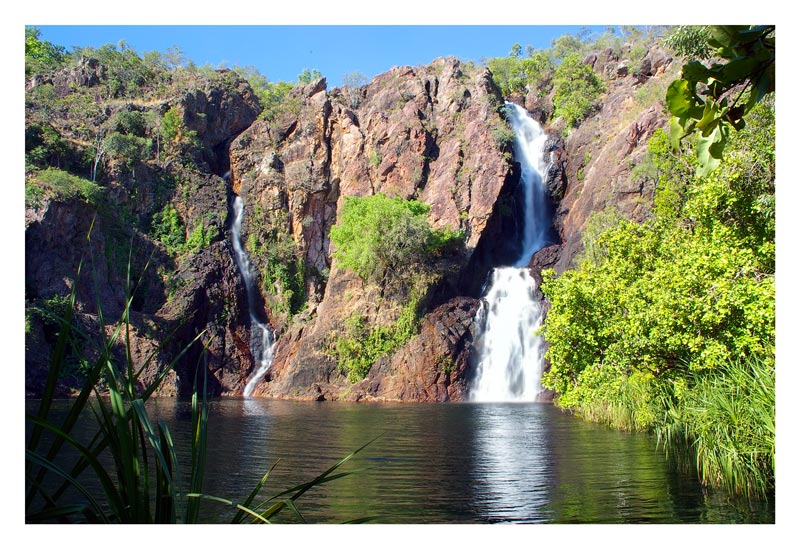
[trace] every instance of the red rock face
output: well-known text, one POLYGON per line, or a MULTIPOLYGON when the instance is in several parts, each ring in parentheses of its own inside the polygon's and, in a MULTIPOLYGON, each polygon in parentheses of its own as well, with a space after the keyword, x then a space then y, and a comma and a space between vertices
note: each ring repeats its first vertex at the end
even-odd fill
MULTIPOLYGON (((248 86, 232 77, 232 88, 201 85, 157 109, 176 105, 204 145, 208 172, 193 182, 192 192, 174 205, 190 228, 202 220, 213 230, 213 244, 171 268, 176 288, 159 287, 157 278, 146 283, 151 290, 135 310, 134 354, 142 360, 165 333, 177 328, 177 336, 143 374, 150 380, 201 329, 210 343, 205 357, 212 394, 240 394, 255 363, 250 350, 246 294, 224 238, 229 192, 242 196, 247 208, 242 230, 244 243, 251 234, 265 240, 279 233, 305 262, 306 307, 293 317, 268 305, 270 297, 264 293, 265 315, 280 335, 271 369, 254 394, 278 398, 442 401, 466 398, 475 299, 507 232, 514 228, 505 201, 513 192, 515 177, 510 145, 499 140, 506 123, 501 116, 502 99, 487 69, 439 58, 426 67, 396 67, 359 89, 328 89, 323 78, 290 92, 291 108, 271 122, 254 120, 261 107, 248 86), (463 255, 440 267, 441 283, 429 291, 429 309, 421 323, 421 333, 392 354, 377 360, 365 380, 353 385, 340 372, 330 346, 354 311, 380 326, 394 321, 400 305, 383 298, 381 289, 367 287, 357 275, 336 268, 328 236, 345 198, 378 193, 423 201, 430 205, 429 220, 435 228, 461 229, 467 237, 463 255), (211 172, 227 168, 226 149, 229 143, 231 177, 227 184, 211 172)), ((547 184, 556 207, 554 226, 561 242, 534 255, 531 268, 537 278, 542 268, 568 269, 582 249, 581 236, 591 213, 613 205, 630 219, 641 220, 649 214, 655 182, 631 178, 631 170, 645 154, 647 139, 667 121, 660 106, 637 103, 636 92, 646 82, 669 78, 670 59, 662 52, 653 50, 639 64, 604 51, 588 61, 606 78, 608 91, 596 113, 562 140, 558 120, 552 121, 547 184)), ((94 212, 77 203, 26 210, 26 279, 44 297, 65 291, 64 272, 55 265, 77 266, 83 237, 94 212)), ((143 165, 108 188, 141 214, 151 213, 149 175, 162 167, 143 165), (142 190, 139 203, 127 197, 132 189, 142 190)), ((164 395, 191 390, 200 349, 191 350, 164 388, 164 395)), ((119 272, 97 265, 109 310, 118 311, 124 302, 119 272)), ((514 99, 545 123, 553 116, 552 98, 532 92, 514 99)), ((102 68, 86 64, 60 79, 91 87, 102 74, 102 68)), ((94 296, 89 285, 78 295, 84 314, 91 316, 94 296)), ((96 240, 102 255, 107 242, 103 223, 96 224, 96 240)), ((169 264, 156 245, 155 269, 169 264)), ((138 251, 143 257, 154 245, 142 239, 138 251)), ((34 326, 31 346, 42 337, 41 327, 34 326)), ((25 355, 35 362, 36 352, 25 355)))
MULTIPOLYGON (((428 217, 434 228, 462 229, 468 235, 462 269, 485 232, 510 173, 510 149, 492 136, 507 125, 497 109, 503 102, 487 71, 464 66, 456 59, 440 59, 423 68, 400 67, 378 76, 357 95, 351 90, 333 90, 330 94, 319 80, 292 92, 302 105, 297 118, 256 123, 238 137, 231 145, 231 160, 234 188, 248 204, 259 204, 261 211, 282 210, 297 250, 316 271, 330 273, 325 285, 310 279, 308 311, 286 326, 276 319, 284 334, 279 340, 270 375, 256 394, 294 398, 363 398, 341 375, 329 350, 330 337, 355 310, 377 321, 391 321, 392 311, 364 301, 364 282, 332 264, 329 235, 345 196, 364 196, 378 193, 420 200, 432 206, 428 217)), ((458 398, 463 388, 456 380, 465 372, 466 365, 434 380, 422 377, 433 375, 435 362, 418 361, 413 366, 418 382, 439 388, 428 396, 413 391, 410 384, 392 380, 394 373, 380 372, 380 399, 443 400, 458 398)), ((424 331, 418 338, 427 349, 434 334, 424 331)), ((378 370, 367 379, 374 384, 378 370)))

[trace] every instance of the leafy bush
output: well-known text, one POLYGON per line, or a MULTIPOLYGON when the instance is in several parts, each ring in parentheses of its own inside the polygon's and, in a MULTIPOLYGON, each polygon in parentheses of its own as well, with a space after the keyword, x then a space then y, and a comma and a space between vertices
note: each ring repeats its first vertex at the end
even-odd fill
POLYGON ((151 223, 153 238, 161 242, 170 254, 175 254, 179 253, 183 250, 186 238, 185 233, 185 226, 176 209, 168 203, 161 211, 154 214, 151 223))
POLYGON ((96 206, 103 193, 103 188, 92 182, 56 168, 48 168, 41 171, 35 172, 32 177, 26 179, 26 206, 34 206, 45 195, 57 200, 67 200, 77 197, 90 204, 96 206))
POLYGON ((28 77, 38 73, 45 73, 56 69, 63 65, 66 59, 65 48, 54 44, 48 41, 44 41, 39 39, 41 32, 37 27, 25 27, 25 76, 28 77))
POLYGON ((342 373, 346 374, 351 382, 357 382, 365 377, 374 363, 383 356, 399 348, 418 333, 419 326, 418 297, 412 297, 408 303, 403 307, 397 320, 387 326, 369 326, 358 312, 354 312, 345 322, 344 331, 336 340, 334 349, 337 362, 342 373))
POLYGON ((355 271, 364 281, 388 284, 405 281, 412 272, 426 269, 426 264, 431 257, 455 246, 458 241, 463 241, 463 234, 432 229, 427 220, 428 205, 413 200, 409 201, 378 194, 366 197, 345 197, 341 213, 340 223, 331 228, 330 239, 337 248, 334 255, 341 267, 355 271))
POLYGON ((595 74, 591 67, 583 63, 579 53, 568 53, 556 70, 553 83, 555 91, 553 101, 555 109, 555 116, 563 116, 569 128, 577 126, 584 117, 591 112, 594 107, 594 103, 599 97, 605 88, 599 77, 595 74))
POLYGON ((543 377, 542 384, 558 392, 558 405, 578 410, 585 417, 621 428, 655 430, 674 445, 679 432, 696 453, 705 481, 759 494, 769 483, 774 419, 768 381, 763 389, 752 380, 770 377, 775 365, 774 189, 774 108, 767 102, 753 109, 748 126, 733 137, 719 169, 706 177, 694 175, 692 151, 676 154, 663 131, 653 136, 648 151, 650 173, 658 179, 655 216, 639 226, 610 213, 593 216, 584 235, 586 254, 578 269, 558 276, 545 271, 542 290, 552 303, 544 329, 551 368, 543 377), (759 393, 758 402, 745 413, 735 401, 745 403, 751 390, 759 393), (759 449, 749 457, 737 454, 750 446, 759 449), (731 410, 742 420, 734 421, 725 415, 731 410))
POLYGON ((507 57, 493 58, 488 60, 488 67, 492 73, 492 77, 505 97, 513 93, 525 93, 530 89, 536 90, 541 97, 550 91, 550 83, 555 67, 545 52, 532 52, 531 56, 524 58, 511 56, 507 57))
POLYGON ((188 252, 196 252, 203 248, 209 246, 214 235, 213 231, 209 229, 201 222, 191 232, 185 247, 188 252))
POLYGON ((147 138, 117 132, 113 132, 104 139, 105 149, 110 157, 125 164, 129 169, 133 169, 137 164, 148 158, 152 150, 152 140, 147 138))
POLYGON ((672 28, 664 41, 665 46, 672 48, 676 54, 682 57, 687 58, 702 60, 710 58, 714 52, 713 48, 708 44, 708 40, 711 36, 708 26, 690 25, 682 25, 672 28))

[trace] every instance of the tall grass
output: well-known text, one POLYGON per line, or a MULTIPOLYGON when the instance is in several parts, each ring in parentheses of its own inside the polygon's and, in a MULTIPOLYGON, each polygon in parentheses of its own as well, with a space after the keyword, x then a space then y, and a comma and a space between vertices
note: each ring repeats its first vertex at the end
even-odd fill
MULTIPOLYGON (((133 296, 131 291, 121 316, 110 336, 101 330, 97 358, 88 369, 85 382, 78 396, 71 403, 64 419, 59 422, 51 417, 56 386, 68 355, 70 342, 78 328, 72 323, 80 265, 64 316, 55 319, 60 326, 59 335, 51 354, 51 363, 38 412, 25 416, 31 427, 26 452, 26 522, 157 523, 198 523, 201 502, 208 501, 229 506, 235 513, 230 522, 269 522, 286 509, 296 520, 305 521, 294 502, 311 488, 358 471, 337 472, 340 467, 368 445, 361 447, 312 480, 266 498, 260 495, 272 469, 259 481, 246 499, 240 503, 203 492, 206 457, 208 410, 206 399, 204 364, 198 364, 198 371, 204 372, 203 379, 196 379, 192 401, 191 463, 184 475, 169 428, 163 420, 154 423, 149 416, 145 404, 171 369, 192 345, 202 343, 207 347, 203 332, 199 333, 149 385, 140 386, 140 376, 161 348, 154 350, 137 369, 134 365, 131 353, 129 314, 133 296), (78 421, 85 421, 89 411, 96 421, 96 433, 87 444, 72 435, 78 421), (119 343, 125 346, 125 358, 122 365, 115 363, 111 350, 119 343), (111 455, 113 467, 104 466, 100 457, 105 451, 111 455), (101 395, 97 385, 102 377, 107 387, 108 395, 101 395), (68 493, 71 487, 80 497, 68 493), (71 447, 73 458, 67 456, 71 447)), ((99 300, 97 306, 100 326, 105 325, 99 300)), ((130 282, 130 257, 127 278, 130 282)))
POLYGON ((773 359, 755 356, 723 363, 714 371, 696 372, 687 371, 674 380, 632 374, 623 380, 614 396, 603 395, 572 410, 581 418, 622 430, 655 432, 659 445, 677 464, 686 464, 686 460, 693 460, 702 485, 718 488, 749 498, 765 498, 774 493, 775 439, 775 371, 773 359))
POLYGON ((679 399, 674 399, 666 411, 668 420, 657 428, 660 443, 669 449, 685 447, 691 449, 696 458, 697 469, 703 484, 724 487, 732 492, 752 497, 764 497, 774 491, 775 443, 775 371, 773 362, 759 357, 750 357, 727 363, 717 372, 696 376, 695 384, 679 399))

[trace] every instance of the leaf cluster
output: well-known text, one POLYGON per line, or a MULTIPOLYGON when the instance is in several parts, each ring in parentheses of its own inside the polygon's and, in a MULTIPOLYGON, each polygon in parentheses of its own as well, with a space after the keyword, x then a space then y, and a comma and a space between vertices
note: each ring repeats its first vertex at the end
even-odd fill
POLYGON ((719 166, 731 129, 740 130, 745 126, 744 116, 760 101, 775 90, 775 26, 713 26, 708 28, 709 37, 707 42, 725 62, 712 64, 708 67, 696 59, 687 63, 682 67, 682 78, 670 84, 666 96, 667 107, 673 116, 670 125, 670 133, 674 148, 679 146, 680 141, 686 134, 697 133, 696 151, 698 160, 698 175, 705 175, 719 166))

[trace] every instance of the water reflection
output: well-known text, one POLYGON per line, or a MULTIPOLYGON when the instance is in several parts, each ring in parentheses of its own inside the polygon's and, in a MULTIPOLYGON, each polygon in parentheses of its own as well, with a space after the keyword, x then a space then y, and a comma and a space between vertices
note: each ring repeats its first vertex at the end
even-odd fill
POLYGON ((477 487, 476 499, 485 505, 483 512, 490 521, 504 521, 543 522, 545 518, 541 511, 550 499, 549 480, 552 476, 549 453, 550 443, 546 421, 541 415, 542 405, 532 404, 497 404, 492 406, 476 406, 473 410, 478 420, 474 438, 476 461, 474 467, 477 478, 477 487))
MULTIPOLYGON (((358 473, 312 489, 297 502, 308 522, 340 522, 376 515, 381 523, 483 523, 506 522, 595 523, 774 522, 774 503, 747 504, 701 490, 693 471, 679 469, 669 462, 650 437, 614 431, 573 418, 545 403, 365 404, 268 401, 263 399, 223 399, 210 401, 207 467, 204 492, 242 502, 267 470, 278 463, 262 493, 265 497, 314 477, 366 442, 381 435, 342 470, 364 469, 358 473)), ((153 399, 147 406, 153 417, 167 421, 182 465, 190 464, 191 404, 171 399, 153 399)), ((203 504, 201 516, 207 522, 225 521, 224 509, 211 502, 203 504)), ((92 435, 91 417, 87 415, 86 434, 92 435)))

